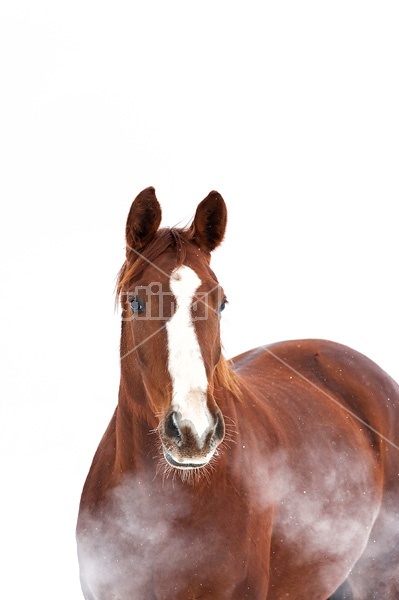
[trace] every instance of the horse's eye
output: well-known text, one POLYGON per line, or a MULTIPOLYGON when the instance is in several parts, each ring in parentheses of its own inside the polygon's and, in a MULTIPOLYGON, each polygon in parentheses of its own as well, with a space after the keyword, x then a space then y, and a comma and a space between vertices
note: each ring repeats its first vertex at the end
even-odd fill
POLYGON ((136 297, 132 297, 134 298, 131 298, 130 303, 131 309, 134 314, 140 314, 144 311, 145 307, 145 305, 144 301, 136 297))
POLYGON ((227 302, 227 301, 225 298, 220 305, 218 311, 220 313, 225 309, 227 302))

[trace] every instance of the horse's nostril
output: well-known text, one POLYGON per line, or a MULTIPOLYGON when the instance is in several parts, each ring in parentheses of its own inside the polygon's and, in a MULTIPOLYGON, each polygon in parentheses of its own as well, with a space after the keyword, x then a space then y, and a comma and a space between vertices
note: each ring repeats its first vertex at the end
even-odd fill
POLYGON ((164 429, 166 435, 177 443, 181 441, 182 437, 177 421, 176 412, 171 412, 165 420, 164 429))
POLYGON ((219 441, 219 442, 223 440, 225 433, 225 426, 223 418, 219 415, 218 415, 214 434, 214 438, 219 441))

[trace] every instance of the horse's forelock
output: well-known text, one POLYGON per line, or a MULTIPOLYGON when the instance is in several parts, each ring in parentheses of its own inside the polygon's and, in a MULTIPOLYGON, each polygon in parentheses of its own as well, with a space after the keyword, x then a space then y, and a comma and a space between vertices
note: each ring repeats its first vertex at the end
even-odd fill
POLYGON ((133 279, 141 274, 147 266, 163 253, 169 249, 174 249, 176 258, 175 269, 182 265, 186 257, 186 244, 190 242, 191 235, 189 231, 183 229, 173 228, 162 228, 157 232, 152 240, 143 248, 138 251, 131 247, 128 253, 128 257, 122 267, 118 274, 116 290, 117 298, 119 298, 121 293, 129 287, 133 279))

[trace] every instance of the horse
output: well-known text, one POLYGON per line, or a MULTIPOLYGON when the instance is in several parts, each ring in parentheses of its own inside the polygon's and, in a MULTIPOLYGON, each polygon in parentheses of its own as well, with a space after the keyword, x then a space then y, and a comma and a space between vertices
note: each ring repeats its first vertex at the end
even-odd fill
MULTIPOLYGON (((226 206, 219 192, 212 191, 197 207, 192 224, 182 228, 160 228, 161 210, 153 188, 144 189, 132 203, 126 225, 126 259, 118 277, 117 292, 122 311, 120 388, 117 407, 97 449, 82 492, 77 525, 77 543, 81 585, 85 600, 197 600, 365 599, 391 600, 399 598, 399 387, 378 365, 351 348, 325 340, 298 340, 281 342, 253 349, 229 361, 224 357, 220 337, 220 319, 228 300, 210 265, 211 252, 223 241, 227 218, 226 206)), ((244 311, 259 309, 255 290, 243 305, 244 311)))

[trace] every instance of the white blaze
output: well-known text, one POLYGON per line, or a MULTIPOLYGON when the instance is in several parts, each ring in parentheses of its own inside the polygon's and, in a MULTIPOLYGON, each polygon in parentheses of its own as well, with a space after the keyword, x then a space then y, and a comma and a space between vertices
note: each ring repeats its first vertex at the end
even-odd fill
POLYGON ((172 405, 173 409, 180 414, 181 421, 188 421, 200 438, 211 423, 209 412, 206 403, 206 397, 208 385, 204 363, 192 319, 191 308, 193 297, 201 282, 197 274, 189 267, 182 265, 171 274, 170 281, 170 288, 176 300, 176 309, 171 319, 167 322, 168 350, 168 366, 173 388, 172 405))

